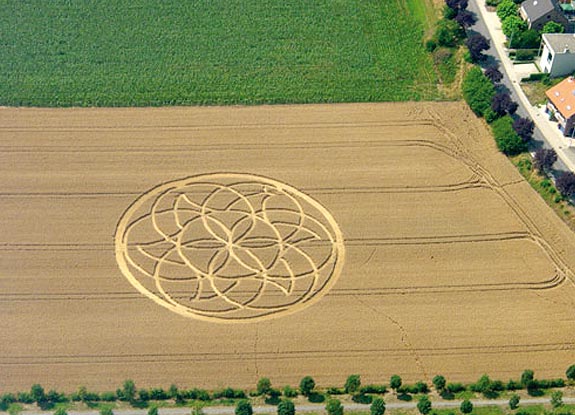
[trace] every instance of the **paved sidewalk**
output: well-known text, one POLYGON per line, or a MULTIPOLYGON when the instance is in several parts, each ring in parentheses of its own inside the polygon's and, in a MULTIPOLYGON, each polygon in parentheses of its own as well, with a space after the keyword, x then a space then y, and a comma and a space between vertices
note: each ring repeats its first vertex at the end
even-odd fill
POLYGON ((512 62, 507 55, 504 45, 506 38, 501 29, 501 24, 495 12, 486 11, 485 0, 472 0, 477 4, 477 8, 480 12, 480 16, 486 25, 490 35, 491 41, 491 45, 497 50, 502 67, 507 74, 517 95, 547 142, 557 153, 558 157, 565 165, 569 170, 575 172, 575 143, 570 144, 570 139, 563 136, 561 132, 557 129, 556 123, 549 121, 547 115, 542 112, 538 108, 531 105, 519 84, 521 78, 516 71, 512 62))

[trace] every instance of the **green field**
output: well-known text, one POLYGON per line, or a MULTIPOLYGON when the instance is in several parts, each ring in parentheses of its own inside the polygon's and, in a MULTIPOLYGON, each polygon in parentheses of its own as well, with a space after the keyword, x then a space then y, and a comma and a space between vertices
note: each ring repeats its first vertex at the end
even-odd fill
POLYGON ((434 99, 440 98, 431 59, 425 51, 422 43, 425 15, 424 0, 174 0, 105 0, 97 1, 65 0, 36 0, 24 1, 0 0, 0 105, 21 106, 129 106, 391 101, 434 99))

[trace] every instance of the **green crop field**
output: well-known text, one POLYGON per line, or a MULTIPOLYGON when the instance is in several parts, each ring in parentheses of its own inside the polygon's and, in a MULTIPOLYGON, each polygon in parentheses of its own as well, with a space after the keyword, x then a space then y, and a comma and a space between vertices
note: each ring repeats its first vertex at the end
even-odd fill
POLYGON ((423 46, 424 0, 146 0, 110 0, 92 1, 70 0, 36 0, 24 1, 0 0, 0 105, 22 106, 129 106, 388 101, 440 99, 432 63, 423 46))

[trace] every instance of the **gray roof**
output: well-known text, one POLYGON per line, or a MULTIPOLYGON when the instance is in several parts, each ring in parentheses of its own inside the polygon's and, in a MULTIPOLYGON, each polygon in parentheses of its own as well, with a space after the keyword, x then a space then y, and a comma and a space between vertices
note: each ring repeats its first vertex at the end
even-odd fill
POLYGON ((525 0, 521 5, 521 7, 532 23, 550 12, 554 10, 555 6, 554 0, 525 0))
POLYGON ((557 33, 553 34, 549 33, 542 35, 543 40, 553 52, 558 53, 564 53, 566 48, 570 53, 575 53, 575 34, 571 33, 557 33))

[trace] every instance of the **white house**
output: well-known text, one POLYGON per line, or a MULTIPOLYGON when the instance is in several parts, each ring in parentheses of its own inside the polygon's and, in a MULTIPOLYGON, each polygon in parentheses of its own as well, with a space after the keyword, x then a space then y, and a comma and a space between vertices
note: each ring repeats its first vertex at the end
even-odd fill
POLYGON ((557 77, 575 73, 575 34, 552 33, 542 34, 542 40, 543 50, 539 64, 542 72, 549 73, 551 77, 557 77))

